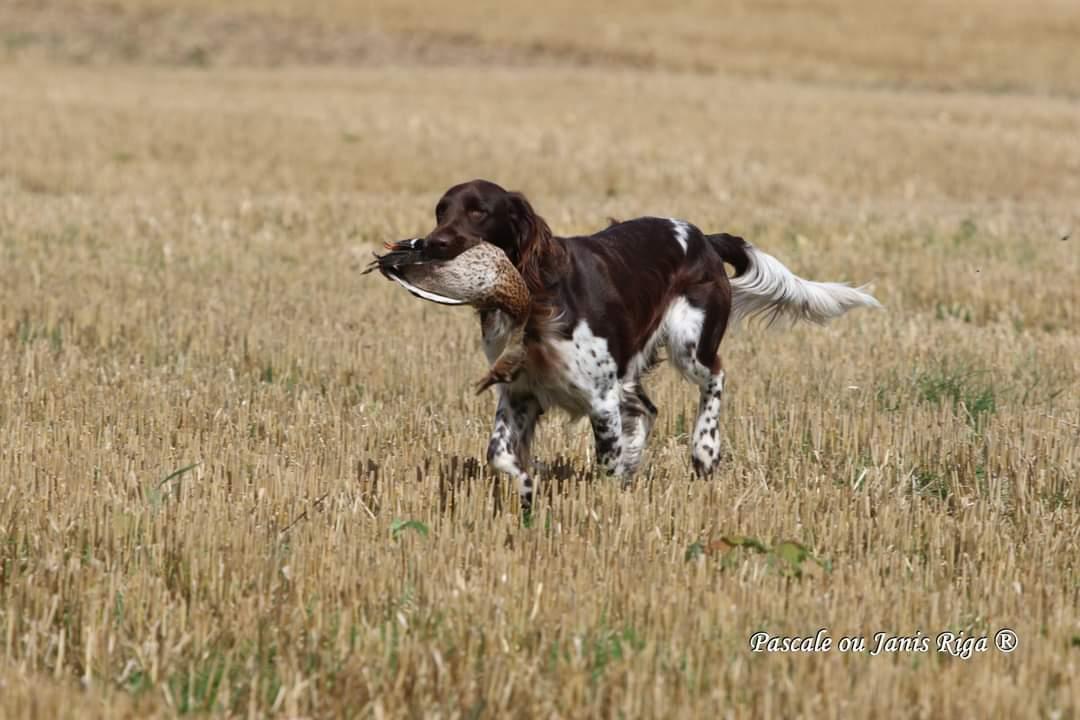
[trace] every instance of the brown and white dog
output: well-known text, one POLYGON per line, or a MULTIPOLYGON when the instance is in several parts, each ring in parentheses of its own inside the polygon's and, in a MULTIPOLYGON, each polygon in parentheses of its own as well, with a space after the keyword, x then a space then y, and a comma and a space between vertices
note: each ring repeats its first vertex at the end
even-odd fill
MULTIPOLYGON (((642 376, 657 364, 661 347, 682 376, 700 388, 699 410, 691 441, 692 465, 699 474, 713 471, 720 455, 718 424, 724 373, 717 350, 730 320, 766 313, 822 323, 856 307, 881 307, 864 289, 837 283, 821 283, 800 279, 778 261, 735 235, 706 233, 682 220, 648 217, 618 223, 589 236, 557 238, 521 193, 509 192, 489 181, 476 180, 451 187, 436 204, 436 228, 422 241, 430 252, 448 258, 479 240, 501 247, 524 278, 532 303, 525 336, 526 360, 516 374, 499 384, 496 417, 487 452, 489 464, 514 478, 523 508, 531 507, 534 488, 529 466, 529 451, 538 419, 547 408, 560 407, 574 417, 587 416, 592 424, 598 465, 618 476, 629 477, 638 467, 657 412, 642 386, 642 376), (735 276, 729 280, 723 263, 733 265, 735 276)), ((501 310, 480 311, 484 349, 490 363, 501 354, 513 324, 501 310)))

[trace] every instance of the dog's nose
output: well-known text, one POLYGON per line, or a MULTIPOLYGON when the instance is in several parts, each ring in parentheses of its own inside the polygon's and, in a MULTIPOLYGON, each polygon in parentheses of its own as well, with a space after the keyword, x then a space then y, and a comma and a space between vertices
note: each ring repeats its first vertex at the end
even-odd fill
POLYGON ((440 257, 445 255, 449 252, 450 240, 444 235, 436 235, 426 238, 424 245, 425 253, 430 256, 435 257, 440 257))

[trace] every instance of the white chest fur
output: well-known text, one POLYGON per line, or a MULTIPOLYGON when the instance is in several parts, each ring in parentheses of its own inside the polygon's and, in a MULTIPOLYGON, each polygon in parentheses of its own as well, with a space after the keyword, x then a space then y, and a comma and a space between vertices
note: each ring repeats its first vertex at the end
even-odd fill
MULTIPOLYGON (((599 406, 613 403, 617 405, 621 386, 617 377, 617 366, 609 351, 607 340, 593 334, 587 323, 582 321, 575 328, 571 337, 546 340, 550 350, 544 367, 536 367, 530 360, 526 361, 524 370, 511 385, 512 390, 534 394, 544 408, 560 407, 574 417, 583 416, 599 406)), ((484 352, 490 363, 501 353, 512 326, 510 319, 501 311, 486 314, 483 329, 484 352)))

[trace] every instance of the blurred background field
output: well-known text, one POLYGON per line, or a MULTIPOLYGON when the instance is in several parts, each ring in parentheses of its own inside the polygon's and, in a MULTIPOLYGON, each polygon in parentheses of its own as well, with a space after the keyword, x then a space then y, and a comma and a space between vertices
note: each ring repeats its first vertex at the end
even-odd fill
POLYGON ((0 9, 0 717, 120 717, 208 712, 249 717, 1075 716, 1080 642, 1077 473, 1080 468, 1080 237, 1080 6, 1070 2, 688 2, 675 11, 649 3, 417 3, 5 0, 0 9), (470 393, 484 365, 472 313, 425 304, 358 270, 380 242, 425 232, 445 188, 476 176, 525 192, 558 234, 590 232, 614 218, 658 213, 744 236, 810 279, 872 281, 886 312, 853 314, 826 328, 743 329, 726 338, 725 467, 711 483, 691 480, 687 439, 697 395, 664 366, 647 383, 661 412, 642 474, 628 491, 592 473, 589 430, 548 416, 539 437, 541 499, 536 524, 523 528, 510 487, 481 468, 494 398, 470 393), (749 653, 751 632, 811 634, 821 627, 843 634, 1018 631, 1019 650, 960 659, 937 654, 779 656, 749 653), (735 537, 805 544, 827 567, 730 545, 735 537))

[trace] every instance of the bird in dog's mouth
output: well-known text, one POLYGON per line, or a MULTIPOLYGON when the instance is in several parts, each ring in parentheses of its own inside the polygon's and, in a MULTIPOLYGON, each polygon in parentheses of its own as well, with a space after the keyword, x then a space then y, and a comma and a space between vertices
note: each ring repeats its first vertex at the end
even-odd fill
POLYGON ((485 377, 477 383, 477 392, 481 393, 493 384, 510 382, 520 370, 525 360, 524 337, 530 306, 530 293, 521 275, 501 249, 487 242, 475 241, 450 258, 445 256, 446 245, 434 245, 423 238, 414 238, 383 245, 388 252, 375 258, 364 271, 364 275, 376 269, 385 277, 396 282, 416 297, 445 305, 468 305, 478 309, 502 311, 511 319, 512 327, 505 346, 485 377))

